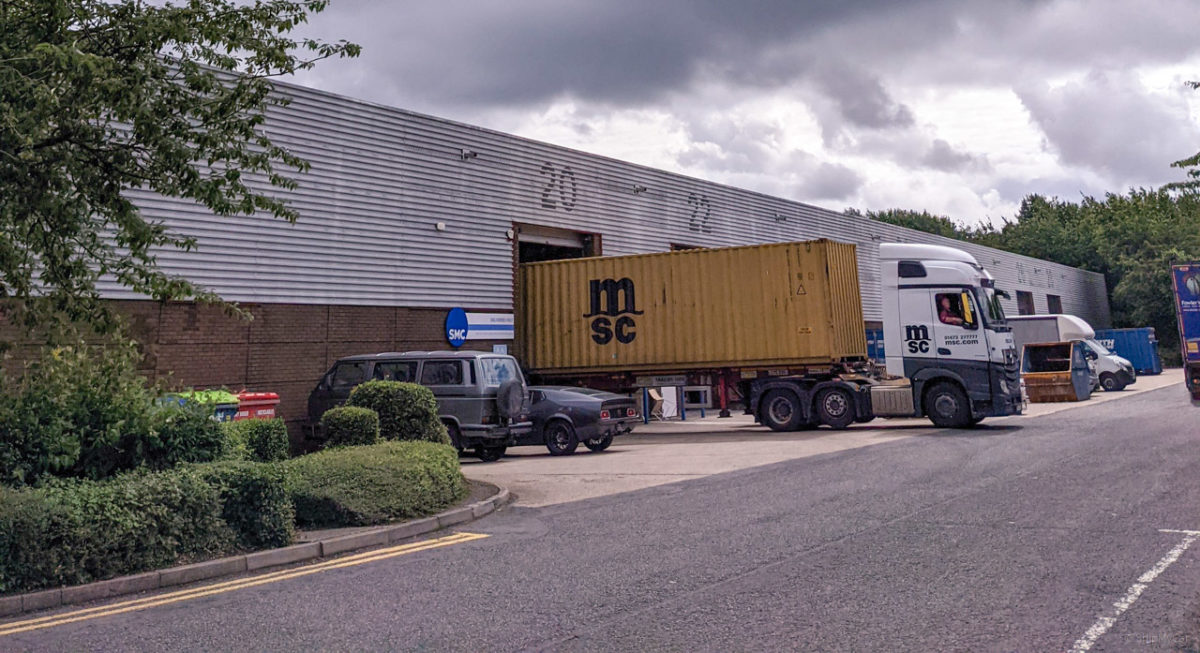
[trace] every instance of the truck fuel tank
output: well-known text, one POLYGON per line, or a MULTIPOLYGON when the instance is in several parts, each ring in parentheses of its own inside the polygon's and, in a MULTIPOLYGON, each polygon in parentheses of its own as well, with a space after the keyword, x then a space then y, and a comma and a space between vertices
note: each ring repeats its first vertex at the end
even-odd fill
POLYGON ((871 393, 872 411, 875 416, 882 417, 910 417, 915 415, 915 407, 913 399, 913 387, 908 383, 901 385, 880 384, 871 386, 871 393))

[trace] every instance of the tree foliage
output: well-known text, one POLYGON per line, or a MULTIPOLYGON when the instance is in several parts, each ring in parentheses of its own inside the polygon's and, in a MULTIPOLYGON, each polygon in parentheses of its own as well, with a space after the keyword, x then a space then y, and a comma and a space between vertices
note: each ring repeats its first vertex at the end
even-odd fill
POLYGON ((953 221, 949 217, 935 215, 928 212, 894 208, 880 211, 867 211, 865 215, 871 219, 891 224, 951 238, 963 239, 969 233, 968 228, 953 221))
POLYGON ((327 0, 283 1, 190 0, 180 5, 154 5, 138 0, 0 0, 0 298, 27 327, 65 318, 109 327, 109 314, 99 299, 97 281, 108 277, 137 292, 158 299, 215 298, 187 280, 166 275, 156 265, 156 253, 165 248, 193 249, 195 242, 144 216, 126 194, 132 188, 193 200, 218 215, 262 213, 293 221, 296 216, 286 202, 268 193, 270 187, 295 188, 295 173, 307 169, 307 163, 272 142, 262 128, 268 107, 288 102, 274 90, 271 79, 310 67, 323 58, 357 55, 356 44, 289 38, 288 33, 325 8, 327 0))

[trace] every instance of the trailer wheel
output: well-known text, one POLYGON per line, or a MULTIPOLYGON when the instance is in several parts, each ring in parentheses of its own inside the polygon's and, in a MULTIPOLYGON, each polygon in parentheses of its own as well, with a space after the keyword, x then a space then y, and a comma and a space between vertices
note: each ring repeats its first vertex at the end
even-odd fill
POLYGON ((836 430, 844 429, 854 422, 855 414, 853 398, 848 391, 842 388, 828 388, 818 393, 815 403, 816 412, 820 422, 836 430))
POLYGON ((936 426, 944 428, 964 428, 972 425, 970 408, 967 396, 957 384, 950 382, 940 382, 934 384, 926 391, 924 399, 924 408, 925 412, 936 426))
POLYGON ((765 425, 775 431, 787 431, 796 430, 803 420, 803 415, 799 400, 795 393, 782 389, 775 389, 767 392, 762 400, 760 408, 761 420, 765 425))

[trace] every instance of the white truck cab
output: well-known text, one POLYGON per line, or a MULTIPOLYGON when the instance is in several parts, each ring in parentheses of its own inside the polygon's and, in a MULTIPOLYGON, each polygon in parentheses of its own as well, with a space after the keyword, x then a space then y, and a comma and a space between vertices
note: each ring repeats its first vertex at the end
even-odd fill
POLYGON ((1111 352, 1095 339, 1095 331, 1087 322, 1077 316, 1062 314, 1011 316, 1009 322, 1018 350, 1028 343, 1082 341, 1086 355, 1095 364, 1098 384, 1107 391, 1118 391, 1136 382, 1136 373, 1130 361, 1111 352))
POLYGON ((907 378, 908 384, 882 384, 871 388, 875 415, 926 415, 938 426, 962 427, 992 416, 1019 414, 1023 407, 1020 386, 1018 353, 995 290, 992 276, 968 253, 954 248, 934 245, 884 243, 879 250, 888 374, 907 378))
POLYGON ((1019 358, 990 274, 968 253, 950 247, 915 244, 881 244, 879 250, 887 378, 880 379, 844 365, 778 377, 760 376, 741 382, 747 412, 774 431, 787 431, 824 425, 838 429, 878 417, 927 417, 939 427, 968 428, 986 417, 1020 414, 1024 407, 1021 389, 1019 358))

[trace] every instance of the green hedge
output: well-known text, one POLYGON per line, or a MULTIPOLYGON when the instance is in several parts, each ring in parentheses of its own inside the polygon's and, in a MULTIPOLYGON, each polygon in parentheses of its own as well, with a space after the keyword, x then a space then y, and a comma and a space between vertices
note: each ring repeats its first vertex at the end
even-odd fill
POLYGON ((226 448, 227 438, 221 423, 214 420, 212 407, 189 401, 183 405, 171 404, 156 407, 151 414, 151 425, 146 435, 132 445, 136 453, 132 464, 148 466, 152 469, 167 469, 182 463, 207 462, 218 459, 226 448))
POLYGON ((320 431, 323 435, 325 445, 333 447, 377 444, 380 439, 379 415, 372 409, 357 406, 343 406, 328 410, 321 416, 320 431))
POLYGON ((289 481, 298 525, 313 527, 359 526, 434 514, 466 497, 467 489, 460 470, 456 451, 450 446, 426 442, 386 442, 371 446, 332 449, 293 459, 284 464, 289 469, 289 481))
POLYGON ((285 460, 289 457, 290 444, 286 424, 282 418, 252 419, 224 422, 227 441, 226 450, 228 457, 235 459, 247 459, 262 462, 273 462, 285 460))
POLYGON ((208 483, 216 488, 220 496, 221 517, 232 529, 236 538, 236 548, 243 550, 253 550, 286 546, 294 540, 295 513, 286 482, 286 472, 282 466, 241 461, 232 461, 195 466, 208 483))
POLYGON ((379 415, 380 435, 385 440, 420 440, 446 444, 450 442, 447 430, 438 417, 438 405, 433 393, 427 388, 418 384, 390 381, 369 381, 354 388, 350 395, 346 405, 364 407, 375 411, 379 415))
POLYGON ((36 360, 27 363, 22 370, 5 369, 5 390, 0 396, 0 484, 21 487, 54 477, 104 479, 142 466, 160 470, 182 462, 205 462, 221 456, 225 435, 211 419, 212 409, 189 402, 185 406, 161 404, 158 399, 164 388, 152 385, 136 372, 142 357, 134 341, 120 341, 101 346, 81 342, 67 347, 45 347, 36 360))
POLYGON ((224 555, 243 549, 290 544, 294 522, 281 468, 244 462, 184 466, 164 472, 134 472, 105 481, 53 480, 42 487, 16 490, 0 488, 0 594, 82 583, 224 555))

